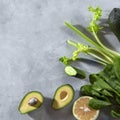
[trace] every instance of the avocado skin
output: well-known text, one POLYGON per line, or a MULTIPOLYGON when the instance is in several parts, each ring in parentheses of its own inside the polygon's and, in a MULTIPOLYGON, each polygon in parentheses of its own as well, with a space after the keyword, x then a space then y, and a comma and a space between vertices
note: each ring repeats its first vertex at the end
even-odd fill
POLYGON ((43 100, 42 104, 39 105, 39 107, 38 105, 36 109, 40 108, 44 101, 44 97, 41 92, 35 91, 31 91, 26 94, 25 95, 22 99, 19 105, 18 110, 21 114, 25 114, 33 111, 35 110, 29 110, 28 112, 24 113, 21 112, 20 109, 21 106, 26 97, 30 94, 32 94, 36 93, 40 94, 43 100))
POLYGON ((120 8, 113 8, 113 9, 110 13, 108 19, 108 23, 110 28, 114 34, 115 34, 119 41, 120 41, 120 8))
POLYGON ((70 84, 66 84, 62 85, 56 89, 55 93, 54 94, 54 95, 51 106, 54 110, 61 110, 62 109, 71 103, 74 97, 75 93, 74 89, 73 88, 70 84), (60 89, 65 86, 71 88, 72 92, 72 99, 68 102, 70 103, 68 103, 62 107, 58 108, 57 109, 53 107, 53 103, 57 101, 56 100, 55 97, 59 89, 60 89))

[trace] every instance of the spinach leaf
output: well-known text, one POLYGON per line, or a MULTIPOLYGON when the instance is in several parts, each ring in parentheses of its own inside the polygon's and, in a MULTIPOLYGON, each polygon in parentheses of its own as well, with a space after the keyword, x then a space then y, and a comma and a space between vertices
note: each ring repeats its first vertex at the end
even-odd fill
POLYGON ((118 58, 115 58, 114 63, 114 71, 117 77, 119 82, 120 82, 120 57, 116 57, 118 58))
POLYGON ((116 97, 115 100, 120 106, 120 97, 118 96, 114 96, 116 97))
POLYGON ((111 110, 111 112, 110 112, 112 117, 116 118, 120 117, 120 111, 111 110))
POLYGON ((102 89, 100 92, 104 95, 109 97, 113 97, 113 94, 105 89, 102 89))
POLYGON ((93 87, 93 85, 85 85, 81 87, 80 90, 80 95, 84 95, 91 96, 95 98, 101 99, 109 102, 111 100, 107 98, 109 97, 107 96, 112 97, 112 94, 106 90, 100 90, 93 87))
POLYGON ((115 65, 113 64, 107 64, 109 65, 105 65, 107 66, 100 72, 96 74, 91 74, 89 78, 90 78, 90 81, 91 83, 96 85, 96 87, 100 86, 101 88, 106 89, 109 91, 111 91, 115 93, 116 95, 120 96, 120 84, 119 79, 116 74, 114 68, 115 65))
POLYGON ((91 74, 89 78, 90 79, 90 83, 92 83, 94 87, 94 88, 99 89, 97 88, 101 89, 99 88, 103 89, 106 89, 110 91, 113 91, 113 88, 98 75, 100 74, 91 74))
POLYGON ((81 87, 80 90, 80 91, 82 95, 86 95, 90 96, 99 97, 100 95, 96 90, 92 89, 92 86, 90 85, 85 85, 81 87))
POLYGON ((93 98, 93 99, 90 100, 88 104, 89 106, 95 109, 99 109, 107 107, 111 105, 112 105, 112 103, 105 101, 93 98))

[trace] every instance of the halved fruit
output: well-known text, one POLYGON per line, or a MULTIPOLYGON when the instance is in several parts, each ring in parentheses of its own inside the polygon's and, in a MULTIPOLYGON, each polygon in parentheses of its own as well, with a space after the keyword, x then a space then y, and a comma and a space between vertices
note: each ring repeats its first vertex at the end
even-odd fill
POLYGON ((39 108, 43 103, 44 99, 42 93, 41 93, 37 91, 32 91, 30 92, 25 95, 20 103, 18 110, 19 110, 21 114, 24 114, 35 110, 39 108))
POLYGON ((68 84, 64 84, 66 85, 63 85, 58 88, 57 89, 54 95, 54 98, 52 104, 52 108, 57 110, 62 108, 66 106, 73 100, 74 96, 74 90, 72 86, 68 84))
POLYGON ((79 98, 74 102, 72 111, 74 116, 77 120, 96 120, 99 114, 99 110, 96 110, 88 106, 89 100, 93 98, 88 96, 87 96, 83 96, 79 98))

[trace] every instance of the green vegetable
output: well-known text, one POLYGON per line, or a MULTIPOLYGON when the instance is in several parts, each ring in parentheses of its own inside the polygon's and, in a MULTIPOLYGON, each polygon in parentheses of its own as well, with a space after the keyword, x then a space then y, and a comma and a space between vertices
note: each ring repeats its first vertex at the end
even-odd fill
POLYGON ((119 67, 120 63, 120 58, 116 58, 114 64, 114 70, 115 74, 119 79, 118 79, 120 83, 120 66, 119 67))
POLYGON ((77 71, 71 66, 66 66, 65 69, 66 74, 68 74, 70 76, 76 76, 77 75, 77 71))
POLYGON ((91 31, 92 31, 94 37, 96 41, 96 42, 90 38, 88 37, 74 26, 67 22, 65 22, 65 25, 76 33, 80 36, 84 38, 87 42, 88 42, 93 46, 84 45, 80 43, 72 42, 74 41, 70 40, 66 41, 69 42, 67 43, 75 47, 77 50, 73 52, 73 54, 72 58, 69 58, 65 57, 64 55, 65 60, 67 61, 72 61, 72 60, 74 61, 79 58, 78 55, 82 52, 90 55, 96 58, 101 63, 105 65, 108 64, 114 63, 114 59, 117 59, 115 58, 120 57, 120 54, 115 51, 112 50, 108 48, 104 45, 102 43, 99 38, 97 34, 98 32, 102 27, 100 27, 97 23, 101 16, 102 12, 102 10, 98 7, 94 9, 95 8, 89 7, 89 10, 94 13, 93 18, 90 23, 89 27, 87 28, 91 31), (67 60, 65 59, 67 58, 67 60))
POLYGON ((118 39, 120 42, 120 8, 114 8, 110 13, 109 15, 108 22, 111 29, 118 39))
POLYGON ((112 104, 112 103, 101 100, 97 99, 95 99, 94 98, 90 100, 88 104, 89 106, 95 109, 105 108, 105 107, 113 105, 112 104))
POLYGON ((83 70, 78 69, 75 67, 70 66, 66 66, 65 69, 65 73, 70 76, 79 78, 84 79, 86 76, 85 72, 81 71, 83 70))
MULTIPOLYGON (((70 58, 65 56, 60 58, 60 60, 63 64, 67 65, 71 65, 73 63, 71 62, 76 62, 79 58, 79 62, 81 59, 80 54, 83 53, 91 56, 96 59, 98 63, 102 64, 104 66, 103 70, 98 73, 94 74, 90 74, 89 78, 90 80, 90 84, 88 85, 83 85, 80 89, 80 91, 82 95, 91 96, 94 98, 89 104, 91 107, 98 109, 112 105, 112 106, 116 106, 120 108, 120 53, 116 52, 117 51, 112 50, 104 45, 101 41, 98 35, 98 33, 102 28, 102 27, 98 25, 99 19, 100 19, 102 14, 102 10, 99 7, 95 8, 94 8, 90 6, 89 9, 89 11, 93 13, 93 18, 92 18, 88 27, 88 30, 93 33, 94 40, 90 38, 86 35, 83 33, 73 25, 68 22, 65 22, 65 25, 81 37, 85 39, 89 44, 90 45, 85 45, 79 42, 75 42, 71 40, 68 40, 67 43, 72 46, 76 48, 75 52, 74 50, 71 57, 70 58)), ((111 109, 112 116, 116 117, 120 117, 120 111, 116 112, 116 108, 115 110, 111 109)), ((120 37, 120 31, 117 27, 116 30, 119 34, 120 37)), ((120 24, 120 21, 117 21, 115 25, 120 24)))
POLYGON ((116 109, 118 110, 112 110, 111 112, 111 116, 115 118, 116 118, 120 117, 120 108, 116 109))
POLYGON ((83 95, 91 96, 97 98, 103 99, 107 101, 108 101, 110 100, 106 97, 112 98, 113 96, 112 92, 115 90, 112 88, 105 82, 100 79, 98 79, 96 83, 95 81, 95 83, 91 85, 92 84, 88 85, 85 85, 80 88, 80 93, 83 95))
POLYGON ((82 95, 85 95, 95 97, 95 96, 98 97, 101 95, 94 89, 93 90, 91 85, 85 85, 83 86, 82 86, 80 91, 82 95))
MULTIPOLYGON (((102 107, 104 104, 104 102, 112 103, 112 105, 118 107, 116 106, 120 106, 120 80, 118 76, 117 78, 117 76, 114 69, 115 65, 114 64, 110 64, 109 66, 109 64, 104 68, 105 69, 96 74, 91 74, 90 77, 91 84, 90 85, 86 85, 82 86, 80 90, 83 96, 84 95, 88 95, 100 100, 104 100, 103 105, 99 106, 99 108, 103 108, 102 107)), ((96 108, 97 110, 97 106, 96 104, 96 108)), ((105 105, 107 108, 106 104, 105 105)), ((95 109, 95 106, 94 107, 95 109)))

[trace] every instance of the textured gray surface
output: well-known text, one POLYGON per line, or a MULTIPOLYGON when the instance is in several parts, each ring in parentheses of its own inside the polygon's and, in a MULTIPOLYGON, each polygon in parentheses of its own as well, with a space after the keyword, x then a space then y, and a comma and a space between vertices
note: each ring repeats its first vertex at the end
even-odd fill
MULTIPOLYGON (((72 51, 70 47, 66 43, 66 39, 82 40, 63 25, 65 19, 73 24, 82 24, 85 28, 89 21, 91 16, 87 9, 89 5, 99 6, 103 9, 104 13, 102 18, 106 19, 111 9, 115 7, 120 7, 120 0, 72 0, 0 0, 0 84, 0 120, 57 120, 74 120, 71 113, 71 105, 63 110, 57 111, 53 111, 50 106, 51 104, 51 100, 57 87, 65 83, 68 83, 72 85, 76 91, 76 97, 78 97, 78 92, 81 85, 85 84, 88 80, 83 81, 79 80, 75 80, 65 75, 63 69, 63 64, 59 63, 58 58, 64 55, 70 55, 72 51), (42 92, 45 97, 45 103, 41 108, 36 111, 26 115, 21 115, 18 111, 18 106, 20 101, 25 94, 32 90, 37 90, 42 92)), ((116 38, 112 35, 107 35, 108 38, 110 38, 110 45, 112 42, 112 46, 119 49, 119 45, 117 41, 113 42, 116 38)), ((84 65, 84 67, 82 68, 90 72, 95 72, 99 70, 99 68, 91 65, 91 66, 84 65)), ((100 115, 99 120, 114 120, 110 118, 104 112, 100 115)))

